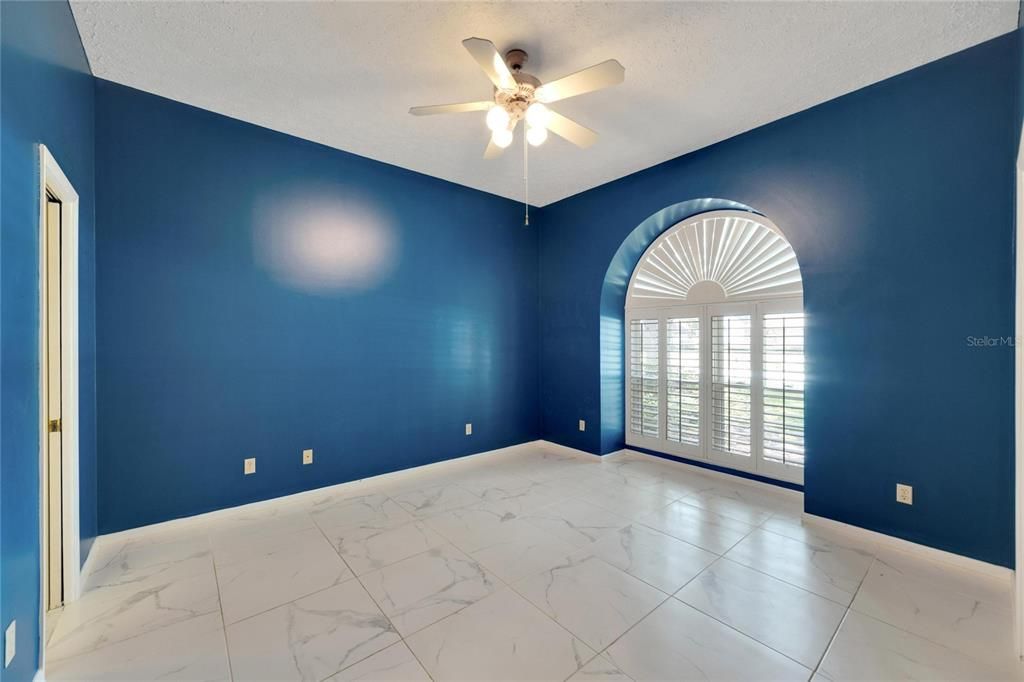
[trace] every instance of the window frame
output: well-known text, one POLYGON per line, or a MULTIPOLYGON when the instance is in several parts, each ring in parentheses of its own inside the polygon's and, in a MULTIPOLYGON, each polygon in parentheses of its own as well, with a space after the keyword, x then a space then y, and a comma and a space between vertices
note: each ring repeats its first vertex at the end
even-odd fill
POLYGON ((627 307, 625 314, 625 400, 626 415, 625 440, 627 445, 706 462, 727 468, 802 485, 804 478, 804 466, 771 461, 764 458, 762 447, 763 421, 763 322, 765 314, 784 313, 803 313, 802 296, 761 301, 690 304, 683 303, 656 307, 651 306, 627 307), (720 451, 713 448, 711 439, 712 359, 712 316, 748 314, 751 322, 751 456, 720 451), (700 321, 700 394, 701 398, 700 443, 699 447, 667 440, 667 321, 671 319, 697 317, 700 321), (629 381, 631 338, 631 323, 636 320, 657 320, 659 337, 659 437, 655 438, 634 434, 630 430, 628 411, 632 402, 632 389, 629 381))

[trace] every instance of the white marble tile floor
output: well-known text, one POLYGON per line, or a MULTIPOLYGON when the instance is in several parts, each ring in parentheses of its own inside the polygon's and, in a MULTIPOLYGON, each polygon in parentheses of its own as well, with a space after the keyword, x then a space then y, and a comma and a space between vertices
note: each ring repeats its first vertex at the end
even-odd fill
POLYGON ((678 680, 1024 680, 1024 671, 1012 652, 1013 618, 1010 585, 802 523, 799 496, 628 451, 602 459, 544 443, 535 443, 98 539, 83 597, 65 608, 47 644, 45 675, 50 682, 97 680, 331 680, 559 680, 616 682, 678 680))

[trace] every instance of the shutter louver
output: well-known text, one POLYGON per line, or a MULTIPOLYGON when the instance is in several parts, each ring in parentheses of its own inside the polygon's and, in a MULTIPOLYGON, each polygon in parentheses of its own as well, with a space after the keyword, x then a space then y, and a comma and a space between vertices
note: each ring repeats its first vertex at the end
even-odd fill
POLYGON ((751 456, 751 319, 749 315, 712 316, 712 394, 711 445, 718 451, 745 456, 751 456))
POLYGON ((785 464, 803 466, 805 458, 804 441, 804 315, 800 313, 785 313, 781 314, 766 314, 763 318, 763 416, 762 451, 764 459, 785 464))
POLYGON ((667 437, 669 441, 700 447, 700 317, 668 319, 666 323, 666 385, 667 437))
POLYGON ((655 438, 659 437, 659 320, 630 320, 630 347, 629 351, 630 379, 630 431, 635 434, 655 438))

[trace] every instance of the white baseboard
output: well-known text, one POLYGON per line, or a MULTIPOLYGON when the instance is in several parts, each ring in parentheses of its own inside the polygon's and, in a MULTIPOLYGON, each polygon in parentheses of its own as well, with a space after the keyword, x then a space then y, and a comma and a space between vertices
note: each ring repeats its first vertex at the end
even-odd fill
MULTIPOLYGON (((780 495, 796 500, 803 500, 803 492, 788 488, 700 466, 676 459, 670 459, 631 449, 627 447, 600 457, 611 458, 625 454, 629 454, 648 458, 672 466, 685 467, 694 473, 753 488, 763 492, 780 495)), ((578 455, 585 455, 591 457, 599 457, 592 453, 545 440, 538 440, 537 443, 549 448, 557 449, 578 455)))
MULTIPOLYGON (((802 516, 807 524, 849 537, 857 542, 912 555, 948 566, 998 583, 1004 586, 1013 584, 1014 573, 1012 569, 930 547, 892 536, 804 512, 802 516)), ((801 492, 746 478, 674 460, 668 460, 627 448, 608 456, 628 453, 649 457, 687 468, 698 474, 729 481, 731 483, 752 487, 762 491, 802 500, 804 496, 801 492)))
POLYGON ((752 488, 762 492, 784 497, 793 500, 802 501, 804 496, 802 492, 781 486, 775 485, 733 474, 703 467, 674 459, 669 459, 626 448, 606 456, 610 457, 624 453, 628 453, 654 459, 660 462, 664 462, 686 468, 697 474, 752 488))
MULTIPOLYGON (((530 441, 528 442, 408 468, 375 476, 298 492, 242 505, 234 506, 97 536, 91 549, 86 568, 100 546, 129 539, 136 534, 148 533, 158 529, 171 529, 199 521, 212 520, 225 515, 237 513, 241 510, 258 511, 262 508, 279 503, 284 500, 300 501, 304 498, 318 496, 335 491, 347 491, 363 487, 367 488, 413 476, 424 468, 429 467, 436 471, 463 467, 481 458, 513 453, 518 449, 545 443, 545 441, 530 441)), ((82 575, 84 579, 89 573, 84 569, 82 575)))
POLYGON ((76 594, 72 595, 70 599, 65 599, 65 604, 70 601, 76 601, 81 597, 85 589, 84 584, 87 577, 91 574, 98 552, 96 551, 98 542, 101 536, 97 536, 93 540, 89 553, 81 567, 80 575, 80 579, 78 583, 78 590, 76 594))
POLYGON ((588 457, 601 457, 599 455, 575 448, 550 441, 541 439, 542 440, 533 441, 533 443, 549 449, 559 450, 576 455, 584 455, 588 457))
POLYGON ((43 669, 38 669, 33 677, 32 682, 45 682, 45 675, 43 669))
MULTIPOLYGON (((124 540, 137 533, 149 532, 158 528, 169 528, 218 517, 247 509, 255 511, 286 499, 299 501, 306 497, 361 487, 367 488, 413 476, 427 466, 435 470, 460 468, 483 458, 511 454, 530 446, 540 446, 580 456, 598 457, 592 453, 544 440, 537 440, 524 443, 433 463, 367 478, 310 490, 284 496, 167 521, 97 537, 82 572, 83 578, 89 575, 92 561, 100 545, 124 540)), ((955 554, 805 512, 803 516, 806 523, 837 533, 849 536, 854 540, 936 561, 1005 584, 1012 584, 1014 573, 1011 569, 955 554)), ((606 456, 629 454, 655 459, 660 462, 685 468, 693 473, 749 487, 764 492, 797 500, 804 499, 801 492, 675 460, 671 460, 626 448, 606 456)))
POLYGON ((954 569, 970 572, 975 575, 998 583, 1004 586, 1012 586, 1015 572, 1011 569, 924 545, 874 531, 804 512, 803 517, 805 523, 839 534, 848 536, 861 542, 873 544, 877 547, 896 551, 943 564, 954 569))

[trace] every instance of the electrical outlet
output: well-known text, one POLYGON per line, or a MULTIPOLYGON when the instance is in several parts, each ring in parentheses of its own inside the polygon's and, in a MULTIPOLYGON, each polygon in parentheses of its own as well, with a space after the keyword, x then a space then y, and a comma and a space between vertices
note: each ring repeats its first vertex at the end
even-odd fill
POLYGON ((5 632, 5 647, 4 668, 8 667, 14 658, 16 653, 16 620, 12 620, 5 632))
POLYGON ((905 484, 896 484, 896 501, 903 504, 912 505, 913 503, 913 487, 905 484))
POLYGON ((244 461, 244 474, 247 475, 254 474, 256 471, 256 458, 246 458, 244 461))
POLYGON ((472 435, 472 424, 468 422, 465 426, 465 435, 470 436, 468 435, 472 435))
POLYGON ((302 459, 303 465, 309 465, 313 463, 313 449, 304 449, 302 455, 302 459))
POLYGON ((581 431, 582 432, 586 430, 586 424, 585 420, 581 419, 579 421, 579 431, 581 431))

